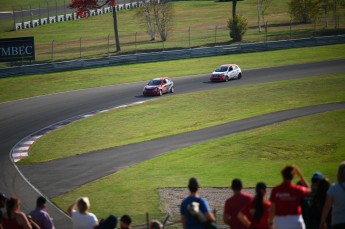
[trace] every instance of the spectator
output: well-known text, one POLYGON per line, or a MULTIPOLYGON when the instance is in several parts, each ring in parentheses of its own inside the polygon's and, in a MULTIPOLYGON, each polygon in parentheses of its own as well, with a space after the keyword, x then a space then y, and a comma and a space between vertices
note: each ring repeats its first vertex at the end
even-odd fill
POLYGON ((232 181, 231 188, 233 191, 233 196, 227 199, 224 206, 223 217, 223 219, 224 223, 230 226, 230 228, 240 229, 244 229, 246 228, 238 218, 238 214, 243 207, 247 205, 253 200, 253 196, 250 194, 242 191, 243 185, 242 186, 242 181, 239 179, 233 179, 232 181))
POLYGON ((90 205, 89 198, 87 197, 82 197, 78 199, 76 203, 71 204, 67 211, 68 215, 73 218, 72 219, 73 229, 94 229, 98 224, 98 220, 96 216, 92 213, 89 212, 90 205))
MULTIPOLYGON (((2 221, 3 219, 2 225, 3 229, 23 229, 21 228, 28 229, 32 229, 32 227, 30 222, 26 215, 26 214, 21 211, 20 210, 20 202, 18 198, 14 197, 10 197, 6 202, 6 212, 3 216, 2 221)), ((38 225, 37 228, 39 228, 38 225)))
POLYGON ((36 209, 31 212, 30 215, 33 221, 42 229, 55 229, 54 225, 50 216, 46 211, 46 198, 42 197, 44 196, 39 196, 36 201, 36 209))
POLYGON ((199 197, 199 193, 198 193, 200 186, 198 180, 195 178, 189 178, 188 188, 191 194, 183 200, 180 207, 181 218, 181 222, 184 229, 204 229, 203 223, 209 221, 215 221, 215 217, 211 211, 210 207, 208 203, 207 199, 199 197))
POLYGON ((6 194, 0 193, 0 229, 3 227, 1 227, 2 221, 2 216, 3 214, 2 209, 5 208, 5 204, 7 199, 5 195, 6 194))
POLYGON ((311 190, 310 194, 306 197, 302 199, 302 215, 307 229, 311 229, 312 228, 312 224, 311 226, 313 220, 311 217, 312 205, 311 207, 312 201, 317 190, 318 185, 319 181, 323 179, 324 177, 324 175, 320 172, 316 172, 312 175, 311 180, 311 190))
POLYGON ((269 223, 272 224, 274 220, 274 228, 292 229, 301 228, 305 228, 304 221, 302 215, 302 206, 301 208, 302 199, 307 196, 310 192, 309 186, 303 175, 297 166, 285 166, 281 172, 283 178, 283 182, 279 185, 273 188, 270 196, 271 206, 269 223), (302 185, 296 185, 292 183, 293 178, 296 172, 299 177, 302 185))
POLYGON ((132 220, 130 216, 128 215, 123 215, 120 219, 120 229, 130 229, 131 227, 132 220))
POLYGON ((338 183, 332 185, 327 192, 327 194, 326 201, 323 208, 321 220, 320 224, 320 228, 326 228, 326 220, 331 208, 332 208, 332 215, 331 219, 332 229, 344 229, 345 227, 345 161, 343 161, 339 166, 337 176, 338 183))
POLYGON ((162 223, 157 220, 152 220, 150 224, 150 229, 163 229, 163 227, 162 223))
MULTIPOLYGON (((322 214, 322 210, 326 200, 327 192, 331 185, 331 184, 327 178, 324 178, 318 181, 318 183, 317 188, 315 192, 312 200, 311 203, 310 227, 308 228, 313 229, 318 229, 320 225, 321 216, 322 214)), ((331 216, 329 213, 326 222, 329 229, 331 224, 330 225, 331 216)))
POLYGON ((106 219, 102 219, 99 223, 97 227, 96 225, 96 229, 115 229, 117 225, 118 219, 116 216, 111 214, 112 215, 109 215, 106 219))
POLYGON ((269 214, 269 210, 271 203, 267 200, 265 199, 266 191, 266 184, 262 182, 258 182, 256 186, 256 194, 253 200, 247 205, 239 212, 238 217, 243 224, 244 224, 246 228, 265 229, 269 228, 268 222, 269 214))

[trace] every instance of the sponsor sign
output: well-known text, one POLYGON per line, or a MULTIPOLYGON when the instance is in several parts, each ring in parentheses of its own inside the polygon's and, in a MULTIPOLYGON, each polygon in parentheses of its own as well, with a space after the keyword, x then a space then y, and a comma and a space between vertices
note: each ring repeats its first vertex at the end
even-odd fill
POLYGON ((20 38, 16 38, 0 39, 0 62, 8 62, 26 60, 35 60, 35 58, 34 37, 24 37, 20 38))

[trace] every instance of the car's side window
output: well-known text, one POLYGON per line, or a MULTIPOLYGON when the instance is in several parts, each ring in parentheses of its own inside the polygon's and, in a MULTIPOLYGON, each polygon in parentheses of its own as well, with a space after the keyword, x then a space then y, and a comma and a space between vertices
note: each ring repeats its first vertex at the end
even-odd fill
POLYGON ((229 71, 232 71, 234 69, 231 67, 230 66, 229 71))

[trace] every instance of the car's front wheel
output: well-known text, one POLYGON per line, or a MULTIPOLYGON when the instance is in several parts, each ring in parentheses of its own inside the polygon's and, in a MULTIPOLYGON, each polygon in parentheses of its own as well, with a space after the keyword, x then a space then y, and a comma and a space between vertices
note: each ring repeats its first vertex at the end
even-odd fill
POLYGON ((162 96, 163 92, 162 94, 162 90, 159 90, 159 96, 162 96))
POLYGON ((170 93, 174 93, 174 87, 171 87, 170 89, 170 93))
POLYGON ((242 74, 240 72, 237 77, 237 79, 241 79, 242 78, 242 74))

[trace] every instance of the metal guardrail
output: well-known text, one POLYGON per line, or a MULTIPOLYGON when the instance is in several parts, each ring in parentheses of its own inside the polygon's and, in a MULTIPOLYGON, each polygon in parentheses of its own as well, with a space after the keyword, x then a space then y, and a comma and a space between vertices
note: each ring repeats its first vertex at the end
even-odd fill
POLYGON ((71 61, 53 62, 41 64, 37 64, 15 67, 9 67, 0 69, 0 78, 15 76, 35 74, 50 73, 62 71, 76 70, 93 68, 118 65, 162 61, 182 59, 203 57, 252 52, 263 51, 267 51, 293 48, 317 46, 335 44, 345 43, 345 35, 338 35, 336 36, 328 36, 298 39, 252 43, 241 44, 209 47, 188 49, 167 51, 144 53, 126 55, 112 56, 102 58, 73 60, 71 61))

